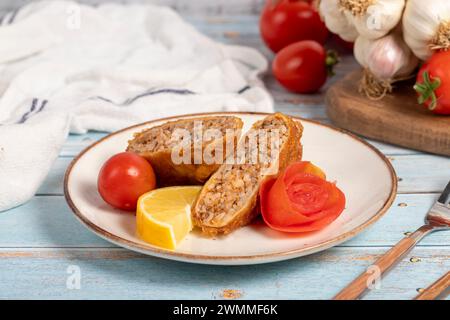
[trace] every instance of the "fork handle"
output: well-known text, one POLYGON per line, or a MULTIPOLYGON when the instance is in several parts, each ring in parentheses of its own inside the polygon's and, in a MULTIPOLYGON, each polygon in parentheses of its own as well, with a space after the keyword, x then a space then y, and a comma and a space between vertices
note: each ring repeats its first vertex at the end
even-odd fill
POLYGON ((371 283, 380 279, 382 275, 399 262, 407 253, 411 251, 418 242, 430 232, 434 229, 429 225, 424 225, 412 234, 404 238, 375 262, 372 266, 367 269, 368 271, 364 272, 344 289, 334 297, 334 300, 351 300, 358 299, 369 287, 371 283))
MULTIPOLYGON (((434 300, 439 298, 444 295, 447 295, 450 288, 450 272, 447 272, 446 274, 421 293, 414 299, 417 300, 434 300)), ((446 297, 441 297, 444 298, 446 297)))

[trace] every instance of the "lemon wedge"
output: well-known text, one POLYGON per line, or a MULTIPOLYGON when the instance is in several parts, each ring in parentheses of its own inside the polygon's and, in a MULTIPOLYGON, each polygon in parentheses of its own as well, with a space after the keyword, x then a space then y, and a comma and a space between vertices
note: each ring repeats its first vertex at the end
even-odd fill
POLYGON ((191 217, 191 208, 202 187, 200 186, 182 186, 180 187, 170 187, 157 189, 144 194, 138 199, 136 218, 138 236, 143 240, 153 245, 168 249, 174 250, 177 246, 193 228, 191 217))

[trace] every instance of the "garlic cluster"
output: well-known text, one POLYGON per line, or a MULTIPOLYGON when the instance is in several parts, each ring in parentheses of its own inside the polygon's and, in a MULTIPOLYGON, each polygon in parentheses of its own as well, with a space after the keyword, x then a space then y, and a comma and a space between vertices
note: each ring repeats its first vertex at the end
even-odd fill
POLYGON ((402 36, 401 29, 397 28, 389 34, 381 38, 373 40, 361 36, 356 39, 354 50, 355 57, 361 66, 365 67, 365 73, 360 85, 360 91, 364 93, 369 97, 375 99, 380 98, 392 90, 391 84, 396 81, 403 80, 409 77, 414 71, 418 65, 419 61, 412 52, 404 41, 402 36))
POLYGON ((319 10, 329 30, 337 34, 346 41, 354 41, 358 35, 370 39, 377 39, 386 35, 398 25, 401 20, 405 4, 405 0, 320 0, 319 10))
POLYGON ((341 9, 344 13, 348 20, 356 29, 360 35, 368 39, 377 39, 386 35, 398 25, 402 17, 404 6, 405 8, 405 0, 338 0, 341 9))
POLYGON ((379 39, 371 40, 360 36, 357 40, 356 39, 354 53, 357 60, 361 65, 371 70, 376 77, 382 80, 395 80, 395 78, 402 78, 411 74, 417 66, 419 61, 414 55, 404 41, 400 32, 393 32, 379 39))
POLYGON ((414 72, 419 62, 403 39, 401 22, 407 0, 321 0, 319 8, 329 29, 348 41, 355 39, 354 53, 358 62, 365 70, 360 86, 360 91, 364 92, 370 98, 380 98, 392 90, 392 83, 406 78, 414 72))
POLYGON ((350 23, 344 13, 340 8, 339 1, 337 0, 321 0, 319 6, 319 11, 325 24, 329 30, 338 35, 344 40, 350 42, 354 42, 359 35, 354 25, 350 23))
POLYGON ((346 41, 355 41, 354 53, 357 60, 365 70, 365 75, 361 84, 361 89, 371 98, 381 97, 391 90, 391 83, 407 78, 413 74, 419 63, 419 59, 426 60, 437 50, 450 50, 450 0, 320 0, 319 9, 327 27, 346 41))
POLYGON ((403 26, 404 38, 409 47, 413 50, 414 54, 422 60, 427 60, 433 54, 433 50, 438 50, 442 49, 446 50, 450 49, 450 0, 408 0, 403 17, 403 26))

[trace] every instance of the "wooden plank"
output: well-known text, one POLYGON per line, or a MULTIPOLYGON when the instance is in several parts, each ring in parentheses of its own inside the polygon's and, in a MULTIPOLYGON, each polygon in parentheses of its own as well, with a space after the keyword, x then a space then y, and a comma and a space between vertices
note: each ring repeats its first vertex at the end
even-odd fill
POLYGON ((200 31, 211 36, 221 35, 231 39, 238 37, 241 35, 245 35, 260 39, 261 44, 263 43, 260 37, 259 24, 259 20, 260 18, 258 14, 250 14, 242 12, 244 13, 230 14, 217 14, 207 15, 199 13, 184 14, 182 13, 184 19, 188 22, 196 27, 200 31))
MULTIPOLYGON (((379 246, 394 245, 405 236, 415 231, 424 224, 425 215, 440 195, 436 194, 406 194, 404 195, 398 195, 390 209, 383 218, 382 218, 366 232, 362 233, 353 239, 343 244, 343 246, 379 246)), ((418 246, 441 245, 450 245, 450 232, 433 233, 421 241, 418 246)))
POLYGON ((47 197, 35 197, 25 204, 19 207, 0 213, 0 247, 113 247, 115 246, 103 240, 92 233, 79 223, 66 204, 64 197, 60 196, 51 196, 47 197))
POLYGON ((275 91, 271 91, 275 102, 275 111, 284 113, 285 114, 302 118, 323 121, 327 121, 326 114, 324 106, 320 105, 314 105, 309 104, 305 98, 300 98, 296 95, 288 95, 284 94, 280 97, 275 91))
POLYGON ((432 192, 441 193, 449 181, 450 177, 450 158, 423 154, 416 154, 418 155, 394 156, 390 156, 388 157, 391 161, 396 171, 399 181, 399 193, 432 192))
POLYGON ((332 122, 338 126, 367 137, 423 151, 450 156, 450 118, 448 117, 434 115, 418 104, 416 94, 412 88, 412 83, 405 84, 397 86, 394 93, 376 101, 369 99, 358 92, 358 86, 354 83, 358 83, 363 73, 359 70, 351 73, 331 87, 327 93, 327 112, 332 122))
POLYGON ((350 55, 346 55, 341 57, 340 63, 336 66, 334 70, 336 75, 328 79, 327 83, 325 85, 317 94, 301 95, 291 93, 286 90, 279 85, 275 78, 271 75, 265 78, 265 83, 266 85, 273 95, 276 101, 290 103, 294 105, 299 103, 315 106, 323 106, 325 103, 325 92, 335 83, 341 79, 347 74, 353 70, 358 67, 356 62, 354 58, 350 55))
MULTIPOLYGON (((93 5, 110 2, 135 4, 144 3, 150 3, 169 6, 184 14, 188 13, 203 14, 242 14, 246 13, 251 14, 258 14, 262 7, 265 0, 216 0, 212 1, 208 0, 139 0, 78 0, 78 2, 93 5)), ((34 0, 2 0, 0 3, 0 12, 10 11, 34 0)))
MULTIPOLYGON (((207 266, 173 262, 136 254, 120 249, 91 249, 36 250, 30 249, 12 250, 0 249, 0 268, 2 272, 0 279, 0 299, 20 298, 31 299, 206 299, 222 299, 230 293, 243 299, 329 299, 361 272, 365 270, 387 248, 335 248, 312 256, 283 262, 256 266, 233 267, 207 266), (73 287, 74 272, 81 277, 79 291, 73 287)), ((426 287, 450 269, 450 248, 418 248, 380 282, 380 287, 369 292, 366 299, 412 299, 420 288, 426 287)))
MULTIPOLYGON (((450 159, 431 155, 418 154, 416 155, 404 155, 388 156, 392 162, 399 178, 399 193, 436 193, 442 191, 450 178, 450 159)), ((73 158, 67 157, 60 157, 55 162, 52 169, 44 182, 37 192, 38 195, 63 195, 63 180, 66 168, 73 158)), ((82 145, 78 146, 80 150, 92 141, 84 141, 82 145)))
POLYGON ((60 155, 62 157, 74 157, 78 155, 81 151, 90 145, 94 142, 102 138, 107 135, 107 133, 93 132, 89 132, 88 134, 80 135, 70 135, 64 144, 61 150, 60 155))
MULTIPOLYGON (((109 243, 99 238, 81 225, 76 219, 66 204, 63 196, 43 196, 34 198, 26 204, 22 206, 0 214, 0 247, 50 247, 54 248, 63 247, 113 247, 109 243)), ((343 244, 342 246, 360 247, 365 246, 392 246, 408 232, 412 232, 422 225, 425 214, 437 198, 438 194, 399 195, 393 206, 383 218, 368 230, 352 240, 343 244)), ((433 234, 422 241, 420 246, 439 246, 450 245, 450 232, 442 232, 433 234)))
POLYGON ((420 152, 415 150, 403 148, 398 146, 393 145, 381 142, 368 139, 364 139, 370 143, 386 155, 391 156, 404 155, 423 154, 420 152))

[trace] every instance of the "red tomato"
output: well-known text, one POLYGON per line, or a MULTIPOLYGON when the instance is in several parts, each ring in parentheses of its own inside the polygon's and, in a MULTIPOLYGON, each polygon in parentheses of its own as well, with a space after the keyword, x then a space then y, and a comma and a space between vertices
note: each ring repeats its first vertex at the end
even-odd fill
POLYGON ((325 25, 322 21, 316 9, 306 1, 282 0, 277 1, 271 0, 267 0, 260 19, 260 30, 262 37, 266 44, 272 51, 277 52, 290 44, 303 40, 314 40, 320 43, 324 44, 328 36, 328 31, 325 25))
POLYGON ((324 84, 333 65, 337 63, 337 56, 331 54, 327 56, 327 53, 322 45, 314 41, 306 40, 308 41, 302 41, 289 45, 278 53, 275 58, 272 66, 273 72, 277 80, 288 90, 298 93, 313 93, 319 90, 324 84))
POLYGON ((414 87, 418 94, 420 104, 424 104, 427 108, 436 114, 445 115, 450 115, 450 51, 442 51, 434 54, 421 68, 418 74, 416 85, 414 87))
POLYGON ((100 171, 98 178, 98 190, 104 201, 112 206, 123 210, 132 211, 136 209, 137 201, 140 196, 145 193, 154 189, 156 185, 156 181, 154 172, 147 160, 140 156, 130 152, 123 152, 111 157, 103 166, 100 171))
POLYGON ((289 167, 289 170, 294 170, 298 172, 308 173, 318 177, 324 180, 326 180, 326 176, 324 172, 318 167, 308 161, 302 161, 294 163, 289 167))
POLYGON ((311 163, 299 162, 291 165, 276 179, 268 179, 262 185, 260 191, 260 203, 262 216, 267 225, 273 229, 285 232, 309 232, 319 230, 323 228, 332 222, 341 214, 345 207, 345 195, 337 188, 335 184, 328 182, 324 179, 322 170, 310 169, 311 163))

